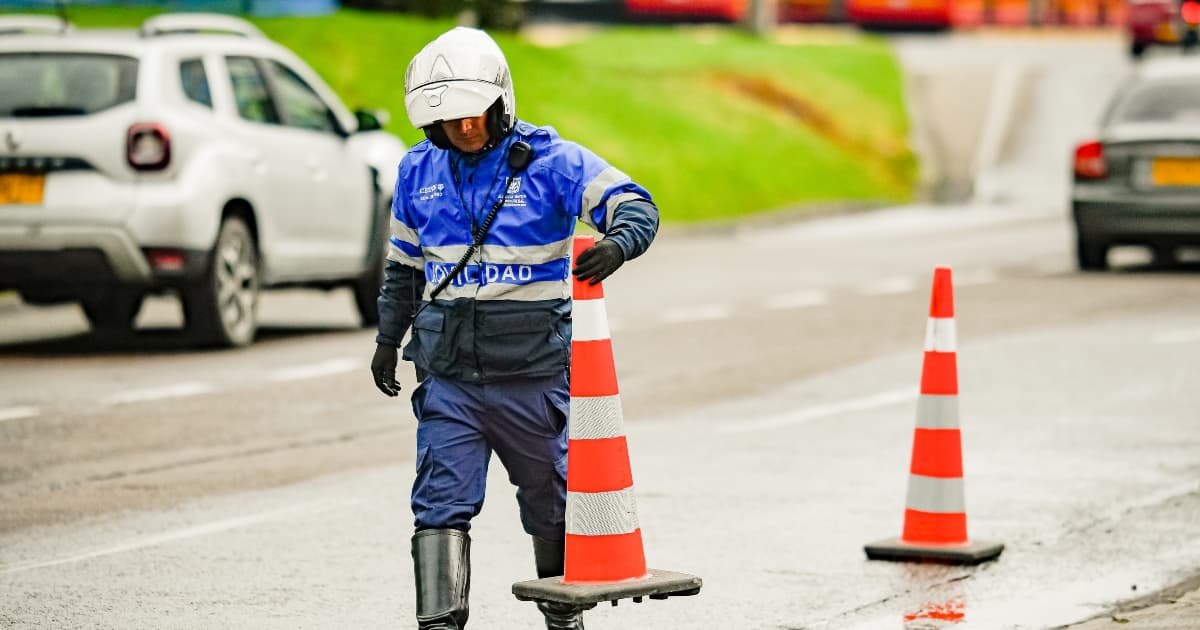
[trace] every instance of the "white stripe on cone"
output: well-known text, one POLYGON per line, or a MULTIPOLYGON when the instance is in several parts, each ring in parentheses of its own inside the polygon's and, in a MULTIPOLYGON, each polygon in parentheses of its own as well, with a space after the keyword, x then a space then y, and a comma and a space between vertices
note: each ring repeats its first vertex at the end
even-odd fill
POLYGON ((635 495, 632 486, 622 490, 591 493, 571 492, 567 503, 566 532, 573 535, 593 536, 626 534, 637 530, 640 526, 637 515, 635 495))
POLYGON ((599 439, 621 437, 625 435, 623 427, 623 414, 619 395, 596 397, 571 397, 570 404, 569 439, 599 439))
POLYGON ((606 340, 610 338, 610 332, 606 312, 604 299, 595 299, 593 300, 574 300, 573 305, 572 325, 573 325, 572 339, 576 341, 587 341, 606 340))
POLYGON ((956 352, 956 326, 954 318, 928 318, 924 351, 948 352, 956 352))

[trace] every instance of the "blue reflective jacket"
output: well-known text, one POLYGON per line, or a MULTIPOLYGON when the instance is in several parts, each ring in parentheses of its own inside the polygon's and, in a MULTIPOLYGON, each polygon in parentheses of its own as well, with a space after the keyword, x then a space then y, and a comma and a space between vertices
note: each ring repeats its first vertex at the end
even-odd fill
POLYGON ((413 147, 401 162, 393 204, 389 257, 385 280, 378 303, 380 315, 378 342, 398 346, 410 323, 414 331, 403 357, 416 363, 418 370, 472 382, 489 382, 518 377, 549 376, 568 368, 570 344, 570 259, 575 221, 582 221, 619 245, 628 261, 647 250, 658 228, 658 212, 646 190, 583 146, 561 139, 553 129, 520 122, 499 145, 477 157, 435 148, 428 140, 413 147), (476 229, 502 194, 504 201, 483 242, 464 268, 432 302, 429 295, 468 250, 476 229), (507 163, 508 148, 519 139, 532 145, 533 158, 522 172, 514 174, 507 163))

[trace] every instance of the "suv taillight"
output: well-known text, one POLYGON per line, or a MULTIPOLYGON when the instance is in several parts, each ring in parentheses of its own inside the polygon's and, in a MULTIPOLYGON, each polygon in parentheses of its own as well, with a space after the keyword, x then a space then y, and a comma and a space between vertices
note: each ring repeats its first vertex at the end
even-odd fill
POLYGON ((1081 144, 1075 149, 1074 168, 1074 173, 1077 178, 1086 179, 1101 179, 1107 176, 1107 170, 1103 150, 1103 145, 1099 142, 1092 141, 1081 144))
POLYGON ((127 162, 135 169, 141 171, 152 171, 165 169, 170 161, 170 140, 166 129, 158 123, 135 123, 129 128, 127 138, 127 162))
POLYGON ((1181 6, 1181 17, 1186 24, 1193 26, 1200 24, 1200 2, 1193 0, 1184 0, 1181 6))

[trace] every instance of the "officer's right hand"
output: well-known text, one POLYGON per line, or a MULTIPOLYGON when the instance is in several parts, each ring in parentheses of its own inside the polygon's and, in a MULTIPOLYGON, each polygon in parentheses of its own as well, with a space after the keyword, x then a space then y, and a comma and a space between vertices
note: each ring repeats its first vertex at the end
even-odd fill
POLYGON ((395 380, 396 369, 398 363, 397 350, 395 346, 379 343, 376 348, 371 364, 371 370, 376 387, 383 393, 390 397, 396 397, 402 388, 395 380))

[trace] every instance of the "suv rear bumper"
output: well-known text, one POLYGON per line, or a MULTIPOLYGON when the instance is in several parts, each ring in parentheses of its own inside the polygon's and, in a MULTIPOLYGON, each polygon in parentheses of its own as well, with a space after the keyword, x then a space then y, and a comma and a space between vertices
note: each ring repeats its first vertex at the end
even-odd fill
POLYGON ((181 250, 183 264, 169 269, 153 269, 145 254, 124 229, 116 227, 94 226, 42 226, 37 228, 0 226, 0 289, 13 289, 56 299, 68 299, 77 293, 76 289, 110 286, 137 286, 150 288, 182 285, 203 275, 207 256, 205 251, 181 250))

